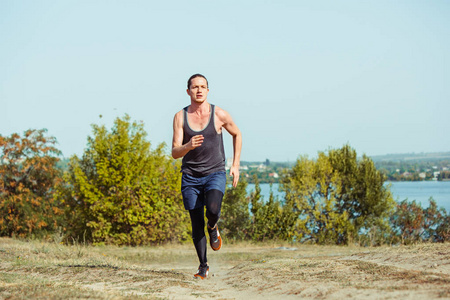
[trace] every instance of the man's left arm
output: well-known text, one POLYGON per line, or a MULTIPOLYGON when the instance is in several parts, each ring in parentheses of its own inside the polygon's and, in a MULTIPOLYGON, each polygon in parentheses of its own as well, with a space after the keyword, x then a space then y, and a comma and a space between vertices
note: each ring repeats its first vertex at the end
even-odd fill
POLYGON ((239 175, 240 159, 242 144, 242 136, 240 130, 234 122, 229 113, 222 109, 218 111, 219 120, 223 123, 222 127, 226 129, 232 136, 233 140, 233 161, 232 165, 230 169, 230 175, 233 176, 233 187, 236 187, 239 180, 239 175))

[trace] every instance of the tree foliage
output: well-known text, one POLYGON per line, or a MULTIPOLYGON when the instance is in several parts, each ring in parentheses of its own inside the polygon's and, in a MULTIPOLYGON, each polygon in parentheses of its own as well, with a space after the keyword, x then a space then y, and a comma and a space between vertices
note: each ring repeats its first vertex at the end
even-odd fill
POLYGON ((66 208, 67 227, 71 229, 71 234, 77 237, 84 236, 95 243, 111 243, 121 245, 136 245, 188 239, 188 217, 183 207, 179 187, 181 183, 180 164, 164 154, 164 144, 159 145, 155 150, 151 150, 142 123, 132 122, 127 114, 124 118, 117 118, 110 132, 103 126, 93 125, 93 136, 88 138, 87 147, 81 159, 76 156, 72 157, 65 175, 65 186, 59 190, 59 197, 65 202, 66 208))
POLYGON ((281 213, 281 209, 279 206, 279 202, 274 200, 273 193, 270 193, 269 200, 268 202, 264 202, 264 198, 261 194, 261 189, 259 185, 259 181, 256 175, 254 175, 255 185, 255 191, 251 193, 250 198, 252 216, 251 217, 251 236, 252 240, 257 241, 263 241, 271 239, 274 239, 279 228, 277 221, 279 218, 281 213))
POLYGON ((55 147, 56 139, 45 135, 46 129, 39 130, 27 130, 22 138, 16 133, 7 138, 0 135, 0 235, 5 236, 17 235, 23 237, 34 235, 40 236, 57 229, 59 217, 62 213, 59 204, 53 199, 54 187, 60 179, 60 172, 56 165, 59 159, 60 151, 55 147))
POLYGON ((221 215, 222 216, 219 220, 219 225, 221 229, 223 237, 227 240, 234 241, 239 241, 248 238, 249 222, 248 198, 246 191, 247 185, 247 181, 243 180, 240 180, 236 188, 227 187, 222 204, 221 215))
POLYGON ((250 239, 254 241, 281 240, 292 240, 294 236, 295 228, 297 222, 298 214, 294 211, 290 205, 282 203, 279 199, 274 197, 272 191, 267 202, 265 202, 262 196, 258 178, 254 175, 255 189, 248 198, 246 193, 247 183, 245 180, 241 180, 236 188, 227 187, 222 206, 222 216, 219 222, 221 227, 223 235, 226 239, 230 239, 234 241, 239 240, 250 239))
POLYGON ((290 241, 294 238, 294 234, 297 223, 298 214, 288 202, 283 203, 278 197, 274 197, 273 193, 271 190, 268 201, 264 201, 264 199, 261 195, 261 191, 258 178, 254 176, 255 190, 251 193, 250 198, 251 210, 252 214, 250 224, 251 239, 255 241, 278 240, 286 240, 290 241))
POLYGON ((304 157, 299 158, 293 168, 287 171, 283 176, 281 189, 286 193, 286 199, 300 215, 297 236, 305 240, 310 240, 315 243, 327 243, 346 244, 355 239, 363 232, 368 232, 371 228, 376 227, 380 230, 389 230, 388 218, 393 207, 394 201, 390 192, 384 185, 384 177, 375 167, 373 162, 366 155, 359 161, 355 152, 348 144, 340 149, 330 150, 326 153, 320 151, 315 161, 304 157))
POLYGON ((441 242, 450 241, 450 217, 444 208, 438 208, 436 202, 430 197, 428 207, 424 209, 420 204, 415 201, 410 202, 406 199, 397 204, 395 213, 391 217, 392 228, 394 237, 400 240, 401 243, 406 244, 417 242, 426 241, 441 242))

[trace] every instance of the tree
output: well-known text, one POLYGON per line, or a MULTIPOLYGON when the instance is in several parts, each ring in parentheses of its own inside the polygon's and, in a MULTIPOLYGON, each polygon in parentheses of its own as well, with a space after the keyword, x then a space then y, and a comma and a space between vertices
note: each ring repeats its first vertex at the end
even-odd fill
POLYGON ((293 239, 298 216, 291 203, 287 202, 283 205, 279 199, 275 198, 272 191, 269 196, 269 199, 266 203, 262 197, 258 179, 255 174, 254 178, 255 184, 255 191, 252 192, 250 196, 251 210, 252 214, 250 219, 251 221, 251 231, 250 236, 254 241, 277 240, 285 240, 289 241, 293 239))
POLYGON ((59 197, 66 203, 66 214, 71 234, 78 238, 84 236, 96 243, 111 243, 121 245, 138 245, 188 239, 188 216, 184 210, 179 187, 181 183, 180 164, 164 154, 164 144, 160 144, 154 151, 150 149, 151 144, 145 139, 147 135, 143 128, 143 123, 131 122, 127 114, 124 118, 117 118, 110 133, 104 126, 93 125, 93 137, 88 137, 88 146, 80 160, 76 155, 71 158, 68 171, 65 175, 65 187, 59 190, 59 197))
POLYGON ((279 206, 279 202, 274 199, 272 191, 270 194, 268 203, 264 203, 264 199, 261 195, 261 191, 258 178, 254 174, 255 186, 255 191, 251 193, 250 198, 252 216, 251 217, 251 236, 252 240, 257 241, 263 241, 275 238, 280 227, 280 224, 277 223, 281 213, 281 209, 279 206))
POLYGON ((246 195, 247 182, 244 180, 240 180, 235 188, 227 187, 222 204, 221 218, 219 220, 219 225, 222 229, 222 234, 226 239, 237 240, 244 240, 248 236, 249 224, 249 220, 248 199, 246 195))
POLYGON ((403 244, 407 244, 421 240, 421 237, 424 232, 424 212, 420 204, 415 201, 410 202, 406 199, 397 204, 395 213, 391 217, 391 221, 393 225, 394 232, 400 237, 403 244))
POLYGON ((373 162, 366 155, 359 161, 355 152, 348 144, 340 149, 335 150, 331 149, 328 153, 320 152, 316 161, 310 160, 306 157, 299 158, 293 168, 287 171, 283 176, 281 187, 286 192, 286 201, 292 204, 295 210, 299 211, 300 217, 297 235, 301 238, 311 240, 316 243, 327 243, 348 244, 350 240, 356 239, 361 233, 366 232, 375 227, 383 231, 389 229, 388 218, 393 207, 394 201, 390 192, 384 185, 384 176, 375 167, 373 162))
MULTIPOLYGON (((281 240, 290 241, 296 241, 296 234, 299 214, 297 210, 294 209, 294 203, 291 201, 283 201, 282 206, 281 216, 278 222, 277 221, 278 225, 281 230, 278 235, 277 238, 281 240)), ((273 194, 270 195, 273 197, 273 194)))
POLYGON ((0 151, 1 155, 0 164, 0 235, 5 236, 17 235, 23 237, 34 235, 42 236, 56 229, 62 212, 59 203, 53 199, 54 187, 60 179, 60 172, 56 165, 59 159, 60 151, 54 146, 57 142, 55 138, 46 136, 46 129, 39 130, 27 130, 22 137, 15 133, 8 137, 0 136, 0 151))
POLYGON ((342 213, 347 212, 354 227, 354 236, 360 232, 374 228, 383 231, 389 230, 389 217, 393 211, 395 203, 389 188, 384 185, 386 178, 381 172, 377 170, 373 161, 365 155, 358 161, 356 151, 348 145, 346 145, 340 149, 329 151, 329 157, 333 169, 339 174, 342 189, 338 197, 338 213, 342 213))
POLYGON ((406 199, 397 204, 395 213, 391 217, 391 221, 393 232, 403 244, 408 244, 420 241, 425 241, 444 242, 450 240, 450 218, 445 209, 443 208, 438 208, 436 203, 431 197, 429 200, 429 206, 425 209, 417 202, 415 200, 410 202, 406 199))
POLYGON ((431 196, 429 199, 429 205, 424 211, 424 221, 425 239, 436 242, 441 242, 450 241, 450 217, 444 208, 438 207, 436 202, 431 196))
POLYGON ((300 218, 300 223, 298 235, 298 239, 303 238, 311 241, 315 243, 344 243, 349 231, 354 231, 349 221, 347 213, 338 213, 337 204, 342 187, 338 172, 334 171, 328 158, 324 153, 320 153, 316 162, 309 160, 305 157, 300 158, 297 163, 289 173, 285 174, 282 187, 286 193, 286 200, 293 204, 294 208, 299 212, 300 218))

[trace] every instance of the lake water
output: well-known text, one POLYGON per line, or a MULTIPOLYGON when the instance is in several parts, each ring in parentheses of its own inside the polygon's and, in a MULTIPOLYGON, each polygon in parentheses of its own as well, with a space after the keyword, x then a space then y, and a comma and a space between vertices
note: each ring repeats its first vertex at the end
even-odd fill
MULTIPOLYGON (((421 203, 423 207, 428 207, 428 200, 431 196, 435 200, 438 206, 446 209, 447 213, 450 213, 450 181, 443 182, 439 181, 420 181, 418 182, 387 182, 386 185, 391 184, 390 188, 395 200, 400 201, 407 199, 410 201, 415 200, 421 203)), ((260 184, 262 194, 265 200, 269 200, 270 190, 270 184, 260 184)), ((272 189, 274 196, 278 196, 282 200, 284 197, 284 193, 278 191, 279 185, 277 184, 272 184, 272 189)), ((250 194, 254 189, 255 184, 248 184, 247 193, 250 194)))

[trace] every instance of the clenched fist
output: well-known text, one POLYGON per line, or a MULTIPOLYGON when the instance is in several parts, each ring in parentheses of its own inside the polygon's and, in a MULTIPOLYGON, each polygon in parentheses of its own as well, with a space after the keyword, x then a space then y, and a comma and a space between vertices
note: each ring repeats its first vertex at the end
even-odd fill
POLYGON ((204 138, 203 135, 196 135, 192 137, 189 143, 190 143, 191 149, 191 150, 201 146, 203 142, 204 138))

